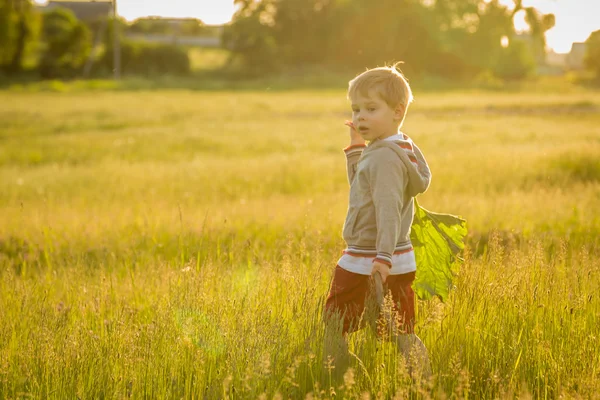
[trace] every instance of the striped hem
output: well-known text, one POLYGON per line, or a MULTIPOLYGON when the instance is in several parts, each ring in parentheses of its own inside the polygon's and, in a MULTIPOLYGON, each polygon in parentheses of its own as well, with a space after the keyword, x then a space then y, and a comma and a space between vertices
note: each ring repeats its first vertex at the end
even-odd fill
MULTIPOLYGON (((370 276, 372 272, 374 256, 370 258, 364 257, 354 257, 348 254, 342 254, 338 261, 338 265, 342 268, 346 270, 357 274, 370 276)), ((392 260, 392 265, 390 269, 390 274, 395 275, 404 274, 416 271, 416 263, 414 251, 403 254, 393 255, 392 260)))
MULTIPOLYGON (((378 253, 376 250, 360 250, 353 248, 349 248, 345 250, 344 249, 343 253, 354 257, 370 258, 377 257, 381 257, 383 256, 387 258, 389 256, 378 253)), ((398 249, 394 251, 393 255, 398 255, 408 253, 414 250, 411 244, 408 248, 398 249)), ((391 261, 391 257, 390 258, 391 261)))

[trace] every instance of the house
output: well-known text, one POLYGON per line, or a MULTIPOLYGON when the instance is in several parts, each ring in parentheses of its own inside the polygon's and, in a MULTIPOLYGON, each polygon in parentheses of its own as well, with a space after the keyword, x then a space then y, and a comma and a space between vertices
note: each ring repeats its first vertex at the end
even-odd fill
POLYGON ((550 66, 563 68, 566 67, 568 53, 560 53, 553 51, 555 50, 550 49, 547 54, 546 59, 546 63, 550 66))
POLYGON ((572 44, 570 53, 568 53, 566 60, 566 65, 568 69, 573 70, 582 70, 585 68, 584 61, 587 47, 585 43, 580 42, 576 42, 572 44))
POLYGON ((176 29, 179 29, 186 24, 198 24, 200 21, 194 18, 186 18, 166 17, 153 17, 160 21, 176 29))
POLYGON ((44 5, 38 7, 43 11, 47 11, 56 8, 65 8, 71 10, 78 19, 85 22, 92 22, 108 15, 112 13, 112 1, 97 1, 94 0, 90 1, 49 1, 44 5))
POLYGON ((153 16, 136 19, 130 26, 125 34, 128 39, 135 41, 141 41, 155 43, 165 43, 179 45, 206 47, 221 47, 221 38, 224 27, 221 25, 205 25, 200 20, 193 18, 169 18, 153 16))

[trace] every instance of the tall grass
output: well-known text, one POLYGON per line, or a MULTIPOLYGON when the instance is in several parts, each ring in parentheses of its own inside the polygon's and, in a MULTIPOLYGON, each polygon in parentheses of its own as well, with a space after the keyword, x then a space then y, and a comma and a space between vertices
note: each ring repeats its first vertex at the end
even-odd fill
POLYGON ((448 303, 418 302, 417 331, 429 349, 435 376, 429 381, 411 381, 399 352, 366 329, 351 336, 352 363, 347 371, 336 371, 321 357, 323 337, 321 313, 335 263, 344 245, 339 234, 348 200, 342 149, 348 139, 343 124, 348 109, 342 91, 251 92, 153 91, 127 92, 74 90, 61 93, 0 92, 0 251, 0 398, 50 398, 300 398, 413 397, 501 398, 530 395, 539 398, 577 397, 594 398, 599 390, 600 347, 596 329, 600 322, 600 226, 598 216, 600 189, 596 161, 600 152, 600 95, 592 92, 546 93, 432 93, 418 96, 405 128, 425 152, 434 174, 433 186, 419 201, 429 209, 463 215, 468 220, 471 233, 463 267, 448 303))

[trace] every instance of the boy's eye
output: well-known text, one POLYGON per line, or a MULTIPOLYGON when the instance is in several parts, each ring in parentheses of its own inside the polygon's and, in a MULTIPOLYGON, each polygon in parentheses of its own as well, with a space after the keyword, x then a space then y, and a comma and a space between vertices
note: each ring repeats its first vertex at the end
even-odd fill
POLYGON ((375 111, 376 108, 372 107, 370 107, 366 109, 371 112, 374 111, 375 111))

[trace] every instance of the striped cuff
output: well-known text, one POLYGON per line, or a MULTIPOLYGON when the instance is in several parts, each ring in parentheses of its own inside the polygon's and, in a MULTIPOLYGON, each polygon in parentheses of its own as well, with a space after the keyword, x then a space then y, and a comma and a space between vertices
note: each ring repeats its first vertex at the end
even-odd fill
POLYGON ((366 144, 353 144, 355 145, 351 145, 343 149, 343 151, 347 153, 348 152, 352 150, 358 150, 362 151, 366 146, 366 144))
POLYGON ((392 260, 391 256, 386 255, 382 254, 378 254, 374 259, 373 262, 378 262, 387 265, 390 269, 392 266, 392 260))

